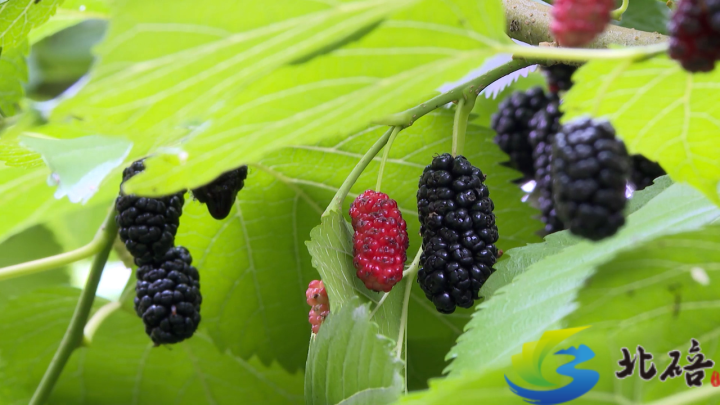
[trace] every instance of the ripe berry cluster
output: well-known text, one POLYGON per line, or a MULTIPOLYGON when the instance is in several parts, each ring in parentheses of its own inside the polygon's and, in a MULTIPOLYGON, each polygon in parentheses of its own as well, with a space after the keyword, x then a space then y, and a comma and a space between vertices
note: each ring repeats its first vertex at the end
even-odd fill
POLYGON ((442 154, 434 158, 431 164, 426 167, 420 180, 417 196, 419 218, 424 249, 420 261, 421 267, 418 273, 418 283, 440 313, 452 313, 457 306, 468 308, 472 306, 481 287, 492 273, 499 253, 494 243, 498 240, 498 233, 493 212, 494 206, 484 182, 486 176, 464 157, 442 154))
MULTIPOLYGON (((191 266, 192 259, 189 252, 184 247, 174 247, 174 238, 178 227, 184 201, 183 192, 160 198, 150 198, 127 195, 121 192, 116 201, 116 221, 119 226, 119 235, 138 266, 135 305, 136 312, 143 320, 147 333, 156 345, 179 342, 192 336, 201 319, 199 312, 202 299, 199 289, 199 275, 196 269, 191 266)), ((123 173, 123 183, 144 170, 143 160, 131 164, 123 173)))
POLYGON ((655 179, 666 174, 663 168, 656 162, 650 160, 642 155, 633 155, 631 158, 631 181, 637 191, 641 190, 653 184, 654 179, 655 179))
POLYGON ((406 229, 406 223, 403 219, 395 201, 385 194, 371 190, 367 190, 355 199, 350 208, 349 214, 352 220, 352 225, 355 232, 353 237, 354 265, 357 270, 357 275, 365 284, 369 290, 389 292, 395 284, 401 280, 409 241, 406 229))
POLYGON ((559 121, 562 115, 560 108, 560 99, 556 96, 552 96, 546 107, 536 113, 530 122, 531 130, 529 134, 529 139, 533 149, 533 155, 535 174, 536 188, 538 195, 538 201, 541 212, 541 218, 545 224, 545 233, 550 234, 565 229, 563 224, 557 216, 553 199, 552 176, 552 149, 555 135, 561 128, 559 121))
POLYGON ((524 92, 516 91, 500 103, 498 110, 492 117, 491 125, 497 134, 495 141, 498 145, 510 158, 510 164, 529 178, 533 177, 534 172, 532 156, 533 152, 528 137, 530 130, 529 123, 534 114, 544 108, 549 101, 547 96, 539 86, 524 92))
POLYGON ((562 64, 556 64, 542 67, 542 70, 545 75, 550 92, 556 94, 562 91, 569 91, 573 84, 572 76, 578 68, 577 66, 562 64))
POLYGON ((680 0, 669 24, 670 37, 670 44, 669 53, 672 58, 678 60, 688 72, 708 72, 714 69, 715 62, 720 59, 720 0, 680 0))
POLYGON ((323 283, 321 280, 314 280, 309 283, 308 289, 306 291, 306 301, 311 307, 308 318, 309 322, 312 326, 312 332, 316 334, 318 333, 321 325, 328 315, 330 310, 327 292, 323 283))
POLYGON ((247 177, 248 167, 245 165, 235 169, 224 173, 212 182, 208 184, 192 190, 193 196, 199 201, 206 204, 209 212, 213 218, 220 220, 226 218, 229 214, 235 201, 237 193, 244 187, 244 181, 247 177))
POLYGON ((586 118, 565 124, 555 137, 553 150, 552 169, 554 199, 558 215, 573 233, 592 240, 599 240, 614 234, 625 222, 623 211, 626 204, 625 189, 627 179, 629 175, 629 160, 624 143, 616 138, 615 130, 607 121, 593 120, 586 118))

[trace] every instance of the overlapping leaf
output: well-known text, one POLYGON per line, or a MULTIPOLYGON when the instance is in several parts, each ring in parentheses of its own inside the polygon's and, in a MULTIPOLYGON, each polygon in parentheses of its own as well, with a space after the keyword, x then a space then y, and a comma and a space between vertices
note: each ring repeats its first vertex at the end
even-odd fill
POLYGON ((177 158, 148 161, 148 173, 129 182, 129 191, 151 194, 200 185, 240 162, 256 161, 270 150, 290 144, 309 144, 330 136, 365 128, 372 120, 422 102, 443 82, 456 79, 483 61, 489 44, 504 40, 502 10, 498 0, 476 2, 467 0, 404 2, 356 1, 329 5, 311 1, 273 3, 273 13, 267 13, 267 2, 235 3, 222 2, 215 14, 229 17, 205 20, 193 1, 142 2, 130 0, 121 3, 107 39, 99 49, 102 62, 94 72, 92 80, 79 95, 58 108, 54 119, 76 116, 102 133, 126 133, 133 137, 154 139, 153 149, 185 135, 182 151, 168 151, 177 158), (227 152, 218 157, 216 150, 227 152))
POLYGON ((317 336, 311 342, 306 368, 305 385, 305 404, 310 405, 355 404, 379 405, 391 403, 398 398, 402 389, 402 362, 394 355, 392 341, 379 334, 377 326, 370 317, 370 311, 367 304, 362 304, 358 297, 350 300, 339 310, 330 315, 324 322, 317 336))
POLYGON ((468 331, 462 335, 448 356, 454 359, 448 368, 451 376, 457 376, 466 370, 481 371, 500 367, 509 363, 511 353, 518 353, 523 343, 536 340, 543 331, 557 327, 564 318, 576 310, 578 305, 575 301, 578 291, 593 273, 596 267, 610 260, 618 253, 639 245, 648 240, 664 235, 697 229, 720 218, 720 210, 693 188, 686 185, 674 184, 628 217, 628 223, 613 237, 598 243, 584 242, 578 243, 533 264, 510 284, 500 290, 492 299, 481 305, 468 325, 468 331))
POLYGON ((0 7, 0 47, 4 50, 16 47, 24 41, 31 29, 38 26, 48 20, 55 12, 58 6, 62 4, 63 0, 14 0, 4 2, 0 7))
POLYGON ((56 14, 48 21, 40 26, 32 30, 29 35, 29 41, 34 44, 45 38, 65 29, 87 20, 94 19, 107 19, 109 16, 109 5, 103 0, 66 0, 57 10, 56 14))
POLYGON ((0 115, 6 117, 16 114, 17 105, 24 95, 23 85, 28 79, 28 68, 25 58, 30 50, 27 41, 21 41, 16 48, 4 48, 0 54, 0 115))
MULTIPOLYGON (((686 366, 691 337, 698 339, 705 357, 717 361, 720 356, 717 331, 717 308, 720 295, 714 286, 720 266, 720 227, 713 225, 700 230, 661 237, 621 254, 598 268, 596 273, 578 293, 578 309, 564 320, 564 327, 593 326, 581 334, 563 343, 562 347, 583 344, 588 345, 595 353, 596 357, 581 367, 599 371, 600 380, 593 390, 572 402, 580 404, 623 403, 646 404, 715 404, 720 392, 710 384, 711 370, 706 371, 703 388, 688 388, 684 375, 661 382, 659 377, 670 363, 669 350, 679 350, 682 354, 680 366, 686 366), (654 356, 653 361, 657 373, 651 381, 643 381, 639 375, 640 361, 636 362, 633 375, 624 379, 617 379, 614 373, 620 370, 617 361, 622 358, 620 348, 627 347, 633 356, 638 345, 654 356)), ((421 404, 444 404, 449 399, 469 403, 481 400, 499 404, 515 404, 520 400, 510 390, 502 376, 513 375, 513 367, 502 367, 487 371, 471 371, 451 380, 436 383, 433 390, 413 395, 402 403, 421 404)), ((521 377, 511 380, 522 381, 521 377)))
POLYGON ((566 113, 564 119, 569 120, 584 114, 609 118, 632 153, 641 153, 650 159, 659 162, 674 180, 686 182, 698 188, 710 199, 719 204, 718 185, 720 178, 720 162, 717 158, 720 154, 720 108, 716 102, 718 89, 720 85, 720 69, 711 73, 691 75, 683 70, 680 65, 664 56, 659 56, 642 62, 593 61, 585 65, 573 77, 576 83, 567 95, 562 107, 566 113))
MULTIPOLYGON (((114 404, 154 404, 171 402, 185 404, 236 404, 238 398, 249 404, 283 404, 302 403, 302 376, 288 374, 276 366, 264 367, 255 360, 246 361, 219 351, 207 337, 198 332, 191 340, 171 347, 155 347, 145 334, 142 322, 137 316, 120 310, 106 319, 93 338, 91 346, 75 352, 54 389, 50 404, 89 403, 101 405, 114 404)), ((26 404, 45 370, 66 328, 78 298, 79 290, 67 288, 56 288, 43 290, 13 299, 3 307, 0 342, 0 373, 5 391, 0 390, 3 405, 26 404)))

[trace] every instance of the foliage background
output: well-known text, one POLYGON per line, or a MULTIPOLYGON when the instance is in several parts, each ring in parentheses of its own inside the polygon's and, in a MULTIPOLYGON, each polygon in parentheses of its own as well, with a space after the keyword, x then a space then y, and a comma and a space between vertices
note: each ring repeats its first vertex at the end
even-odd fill
MULTIPOLYGON (((537 72, 508 85, 495 100, 481 95, 472 114, 464 154, 487 174, 505 256, 483 291, 486 300, 475 310, 460 310, 449 316, 439 315, 412 281, 407 316, 407 342, 398 344, 406 284, 399 285, 371 321, 372 304, 381 298, 353 283, 347 224, 343 218, 350 201, 322 216, 348 174, 386 129, 389 115, 419 104, 488 61, 511 43, 506 34, 501 0, 401 1, 203 1, 146 1, 12 0, 0 6, 0 109, 3 115, 0 141, 0 265, 5 266, 74 249, 90 241, 117 192, 123 163, 152 154, 146 174, 127 184, 127 190, 153 196, 199 185, 242 163, 250 163, 250 177, 228 219, 216 222, 196 200, 187 202, 176 242, 190 249, 202 277, 203 321, 195 338, 170 348, 153 348, 132 308, 132 292, 120 295, 129 273, 115 252, 105 273, 105 292, 94 308, 114 308, 86 346, 75 352, 51 398, 52 404, 235 403, 362 403, 474 401, 520 403, 504 385, 503 374, 511 375, 510 356, 545 330, 591 324, 595 327, 577 338, 604 348, 591 366, 610 376, 619 347, 641 344, 658 353, 687 346, 690 337, 700 338, 707 356, 719 358, 715 317, 718 295, 713 283, 718 264, 717 183, 720 178, 720 111, 715 102, 720 73, 690 76, 662 56, 645 61, 592 61, 580 69, 564 104, 567 118, 589 113, 610 118, 631 150, 661 162, 670 175, 632 198, 628 225, 616 237, 594 245, 561 232, 541 240, 537 213, 515 181, 520 175, 502 164, 507 159, 492 141, 489 119, 498 102, 511 91, 544 84, 537 72), (304 292, 308 282, 321 276, 337 292, 333 315, 311 342, 304 292)), ((87 261, 70 267, 0 282, 0 403, 26 404, 59 343, 75 306, 87 261)), ((420 244, 415 201, 416 180, 432 155, 450 150, 454 110, 442 106, 401 131, 391 148, 382 185, 398 202, 411 235, 409 262, 420 244)), ((665 384, 606 379, 579 402, 598 403, 715 403, 712 387, 689 391, 680 380, 665 384)), ((664 32, 668 9, 656 0, 633 0, 621 24, 641 30, 664 32)), ((349 193, 351 198, 376 184, 380 157, 373 160, 349 193)))

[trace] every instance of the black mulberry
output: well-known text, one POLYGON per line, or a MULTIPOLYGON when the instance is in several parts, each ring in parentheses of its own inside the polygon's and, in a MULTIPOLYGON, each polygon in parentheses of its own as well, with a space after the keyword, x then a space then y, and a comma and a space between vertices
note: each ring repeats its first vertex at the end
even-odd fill
POLYGON ((720 0, 680 0, 669 24, 670 37, 669 55, 680 62, 685 70, 692 72, 708 72, 714 69, 716 61, 720 59, 720 6, 720 0))
POLYGON ((510 165, 531 179, 534 175, 532 149, 528 139, 529 129, 529 122, 535 113, 547 105, 548 99, 541 87, 536 87, 525 92, 515 92, 500 103, 498 110, 492 117, 492 127, 497 133, 495 141, 499 146, 510 158, 510 165))
POLYGON ((229 214, 235 201, 237 193, 244 187, 244 181, 247 177, 248 167, 245 165, 235 169, 224 173, 212 182, 208 184, 192 190, 194 197, 199 201, 206 204, 209 212, 214 218, 220 220, 226 218, 229 214))
MULTIPOLYGON (((169 249, 174 246, 174 238, 176 234, 184 202, 184 191, 172 195, 156 198, 139 197, 132 195, 125 195, 121 192, 116 201, 117 214, 115 219, 119 227, 119 234, 126 247, 135 259, 135 263, 139 266, 151 263, 162 258, 169 249)), ((145 169, 143 161, 139 159, 124 170, 123 175, 123 183, 145 169)))
POLYGON ((142 318, 145 325, 146 332, 156 345, 163 344, 177 343, 192 336, 201 321, 200 310, 202 299, 199 288, 199 274, 196 268, 191 265, 193 259, 187 249, 179 246, 169 249, 161 260, 156 264, 149 264, 141 266, 137 269, 136 297, 134 301, 136 313, 142 318))
POLYGON ((545 74, 549 89, 551 93, 557 93, 560 91, 567 91, 573 86, 572 76, 578 68, 577 66, 562 64, 557 64, 549 66, 542 67, 542 70, 545 74))
POLYGON ((662 167, 656 162, 649 160, 644 156, 639 154, 631 156, 632 164, 631 177, 631 181, 635 187, 636 190, 641 190, 653 184, 653 181, 657 178, 666 174, 662 167))
POLYGON ((423 248, 418 275, 418 283, 440 313, 452 313, 456 307, 470 308, 478 297, 478 291, 492 273, 498 254, 495 244, 498 239, 498 233, 493 212, 494 206, 484 181, 486 177, 463 156, 452 157, 449 153, 435 157, 430 165, 426 167, 420 180, 417 196, 423 248))
POLYGON ((545 224, 545 233, 550 234, 564 229, 564 225, 557 216, 552 194, 552 152, 553 140, 560 127, 559 121, 562 115, 559 108, 560 103, 558 97, 554 96, 545 108, 537 112, 530 122, 531 129, 529 136, 530 142, 533 147, 533 153, 536 187, 542 219, 545 224))
POLYGON ((553 191, 557 214, 572 233, 593 240, 599 240, 613 235, 625 222, 623 211, 626 204, 625 189, 629 174, 629 160, 624 143, 616 137, 615 131, 610 122, 583 118, 564 125, 555 137, 552 162, 553 174, 553 191))

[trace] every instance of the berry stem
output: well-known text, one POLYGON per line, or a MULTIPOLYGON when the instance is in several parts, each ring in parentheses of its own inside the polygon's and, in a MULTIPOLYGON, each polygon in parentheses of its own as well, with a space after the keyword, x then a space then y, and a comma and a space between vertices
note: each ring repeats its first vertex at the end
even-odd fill
POLYGON ((403 273, 403 277, 406 278, 406 288, 404 292, 404 297, 401 315, 401 322, 399 330, 399 335, 395 349, 397 358, 400 358, 402 354, 403 340, 406 334, 408 313, 409 299, 411 294, 412 286, 415 276, 419 269, 419 263, 422 252, 422 248, 420 248, 417 253, 413 261, 407 270, 403 273))
POLYGON ((100 247, 94 259, 84 288, 81 294, 69 325, 60 344, 29 404, 34 405, 40 405, 46 402, 62 372, 64 367, 75 349, 81 346, 83 341, 83 330, 87 322, 104 267, 117 235, 118 229, 115 219, 115 210, 113 209, 106 218, 96 238, 100 247))
POLYGON ((497 67, 478 77, 460 85, 449 91, 439 95, 417 106, 400 113, 394 114, 379 120, 378 123, 386 125, 406 127, 411 126, 416 120, 440 107, 457 100, 462 97, 462 93, 467 89, 472 89, 477 94, 496 81, 516 71, 544 61, 538 60, 519 58, 497 67))
POLYGON ((114 301, 106 304, 96 311, 93 315, 87 322, 83 330, 83 339, 82 346, 89 347, 96 332, 106 319, 122 306, 121 301, 114 301))
POLYGON ((105 241, 105 232, 102 226, 91 242, 86 245, 72 251, 48 257, 1 268, 0 269, 0 281, 4 281, 9 279, 33 274, 58 268, 91 256, 97 253, 104 247, 105 241))
POLYGON ((464 97, 460 98, 456 107, 453 126, 452 151, 453 156, 461 155, 464 150, 466 130, 469 116, 474 106, 477 95, 474 91, 467 91, 470 89, 466 89, 463 93, 464 97))
POLYGON ((377 154, 385 145, 390 137, 394 128, 390 127, 365 154, 348 176, 336 193, 333 199, 324 212, 322 216, 326 216, 334 210, 341 211, 342 209, 342 205, 350 190, 364 170, 377 154))
POLYGON ((408 311, 409 307, 409 301, 415 276, 419 269, 419 264, 422 252, 422 248, 419 248, 413 261, 407 270, 402 274, 406 279, 403 304, 401 315, 401 321, 399 329, 399 334, 395 349, 396 353, 396 358, 401 359, 403 352, 405 355, 404 361, 405 367, 405 393, 407 393, 407 347, 406 343, 408 311))
POLYGON ((633 60, 650 57, 666 52, 668 48, 668 43, 662 43, 628 48, 614 49, 565 48, 561 47, 541 46, 527 46, 511 45, 498 48, 498 52, 506 53, 510 53, 517 57, 541 59, 552 61, 571 62, 580 62, 596 60, 633 60))
POLYGON ((389 139, 384 149, 382 158, 379 169, 375 191, 380 192, 381 188, 382 179, 385 167, 389 154, 389 152, 395 139, 400 131, 403 128, 399 126, 395 126, 389 139))
POLYGON ((629 0, 623 0, 622 4, 619 8, 612 11, 611 16, 614 19, 619 21, 622 20, 622 17, 625 11, 628 9, 629 5, 629 0))

